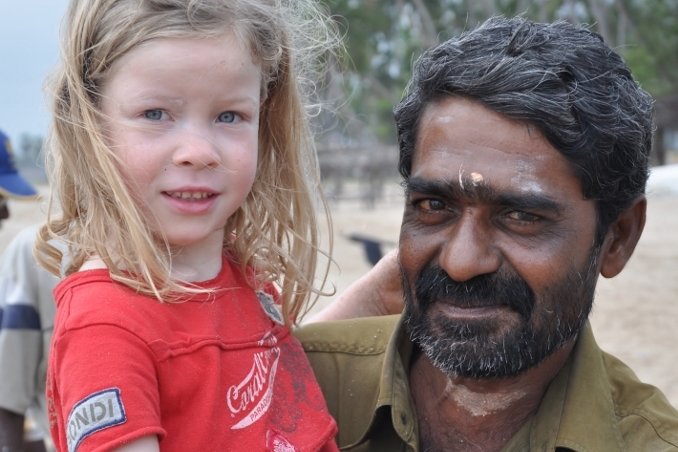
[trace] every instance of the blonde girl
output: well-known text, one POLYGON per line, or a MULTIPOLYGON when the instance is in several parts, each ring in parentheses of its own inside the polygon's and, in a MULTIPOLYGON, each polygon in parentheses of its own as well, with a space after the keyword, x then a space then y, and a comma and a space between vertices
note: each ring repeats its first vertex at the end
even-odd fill
POLYGON ((316 268, 317 240, 314 193, 319 193, 314 152, 300 81, 309 75, 301 69, 335 41, 313 0, 72 0, 66 17, 61 66, 52 80, 54 121, 49 148, 54 203, 61 211, 50 214, 35 249, 42 264, 57 274, 63 256, 49 241, 56 238, 67 243, 69 259, 62 282, 55 290, 57 312, 48 373, 48 394, 52 435, 58 450, 201 450, 334 450, 336 429, 299 343, 291 336, 288 328, 306 308, 316 268))

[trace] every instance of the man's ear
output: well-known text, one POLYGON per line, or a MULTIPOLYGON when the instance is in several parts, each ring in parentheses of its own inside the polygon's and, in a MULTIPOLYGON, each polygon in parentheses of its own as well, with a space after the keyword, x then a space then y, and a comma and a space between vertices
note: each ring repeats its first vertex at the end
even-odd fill
POLYGON ((612 278, 621 272, 630 258, 639 240, 645 226, 647 201, 644 195, 634 200, 632 204, 619 215, 609 228, 604 240, 600 255, 601 269, 600 271, 601 275, 607 278, 612 278))

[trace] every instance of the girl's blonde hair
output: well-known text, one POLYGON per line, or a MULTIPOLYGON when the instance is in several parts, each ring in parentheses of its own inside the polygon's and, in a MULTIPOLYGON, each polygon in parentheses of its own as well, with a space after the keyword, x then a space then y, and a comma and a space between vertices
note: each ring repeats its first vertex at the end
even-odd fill
POLYGON ((327 207, 320 191, 317 159, 307 111, 308 88, 322 62, 322 57, 339 42, 327 17, 317 9, 317 0, 72 0, 65 20, 61 51, 62 63, 49 82, 53 97, 53 123, 47 151, 52 187, 47 223, 41 228, 36 247, 37 258, 48 269, 58 275, 62 258, 62 253, 48 242, 55 237, 69 244, 69 262, 64 275, 77 271, 89 256, 98 256, 106 263, 113 279, 161 300, 172 300, 176 294, 199 291, 188 283, 170 279, 171 254, 169 245, 152 232, 138 205, 134 201, 116 167, 115 157, 105 142, 100 125, 101 114, 99 107, 102 86, 114 63, 129 51, 150 40, 160 38, 195 38, 218 37, 230 32, 249 46, 253 59, 262 69, 262 102, 260 115, 258 167, 256 180, 245 202, 226 224, 224 249, 243 269, 254 268, 257 286, 273 281, 280 285, 284 318, 289 324, 304 314, 310 294, 319 292, 314 286, 318 250, 317 203, 329 222, 327 207), (53 205, 58 202, 62 215, 53 215, 53 205))

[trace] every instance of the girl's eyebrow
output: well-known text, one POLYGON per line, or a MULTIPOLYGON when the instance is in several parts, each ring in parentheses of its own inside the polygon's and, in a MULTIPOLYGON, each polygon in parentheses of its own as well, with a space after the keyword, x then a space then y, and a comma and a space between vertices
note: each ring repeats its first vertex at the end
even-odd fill
POLYGON ((132 98, 138 102, 159 102, 180 106, 186 103, 181 97, 177 96, 173 96, 160 94, 148 90, 144 91, 140 91, 132 98))
POLYGON ((565 207, 561 203, 546 195, 528 190, 519 192, 505 191, 500 191, 495 187, 489 186, 485 182, 467 183, 460 184, 457 179, 443 180, 432 180, 415 177, 410 177, 403 184, 407 197, 412 193, 428 194, 448 199, 460 199, 464 198, 476 201, 499 206, 523 209, 532 209, 546 211, 551 211, 555 213, 564 211, 565 207))

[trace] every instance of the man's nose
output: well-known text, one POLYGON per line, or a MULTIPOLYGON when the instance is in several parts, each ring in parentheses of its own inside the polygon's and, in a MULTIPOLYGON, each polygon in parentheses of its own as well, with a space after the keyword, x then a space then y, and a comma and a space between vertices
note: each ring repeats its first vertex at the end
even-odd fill
POLYGON ((470 212, 464 212, 459 220, 450 231, 450 236, 443 246, 439 258, 441 268, 454 280, 458 282, 466 281, 480 275, 494 273, 500 268, 502 259, 500 251, 493 242, 493 234, 487 220, 483 220, 478 213, 470 212))
POLYGON ((173 157, 173 163, 178 166, 193 166, 199 168, 216 168, 221 162, 221 152, 213 136, 207 131, 191 127, 187 127, 177 136, 178 142, 173 157))

